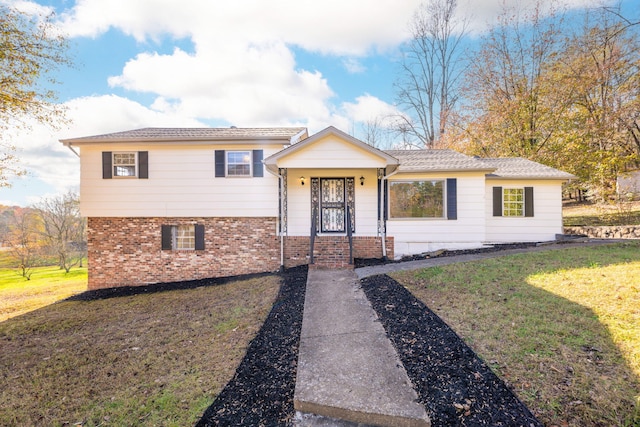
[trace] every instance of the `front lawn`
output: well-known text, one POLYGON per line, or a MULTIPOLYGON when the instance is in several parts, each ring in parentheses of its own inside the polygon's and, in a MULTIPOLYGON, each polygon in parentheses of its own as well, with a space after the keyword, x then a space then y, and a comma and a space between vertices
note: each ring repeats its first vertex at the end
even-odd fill
POLYGON ((68 274, 57 266, 34 267, 30 281, 21 276, 17 268, 0 268, 0 322, 5 320, 48 305, 83 291, 87 289, 87 268, 72 268, 68 274))
POLYGON ((492 368, 545 424, 575 426, 623 426, 640 425, 640 311, 640 241, 621 244, 547 251, 425 269, 417 271, 393 273, 393 278, 401 283, 449 324, 492 368))
POLYGON ((143 426, 179 426, 194 425, 232 376, 243 356, 247 345, 259 329, 272 306, 280 285, 280 277, 272 275, 209 286, 87 301, 62 301, 0 323, 0 425, 49 426, 71 425, 94 426, 138 425, 143 426))

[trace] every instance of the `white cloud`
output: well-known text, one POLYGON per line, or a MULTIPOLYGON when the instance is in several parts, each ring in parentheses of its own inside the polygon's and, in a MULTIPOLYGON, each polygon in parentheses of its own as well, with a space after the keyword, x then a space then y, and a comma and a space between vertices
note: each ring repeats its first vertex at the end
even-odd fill
MULTIPOLYGON (((492 25, 496 23, 498 18, 503 12, 506 9, 512 12, 518 12, 523 16, 527 13, 531 12, 536 6, 537 0, 460 0, 458 4, 458 16, 463 17, 468 20, 468 28, 470 32, 477 34, 485 31, 492 25)), ((615 0, 568 0, 548 1, 540 0, 540 7, 541 17, 549 14, 554 7, 568 10, 588 8, 596 7, 602 5, 615 3, 615 0)))
POLYGON ((60 139, 98 134, 150 126, 167 127, 200 127, 204 125, 199 121, 186 117, 154 111, 128 99, 115 96, 99 96, 78 98, 67 102, 69 125, 59 131, 54 131, 50 128, 37 123, 31 123, 31 130, 27 131, 14 129, 4 136, 18 147, 17 157, 33 179, 39 180, 52 187, 56 192, 61 193, 79 185, 79 162, 76 156, 59 142, 60 139))
POLYGON ((297 69, 293 55, 282 43, 249 46, 238 43, 226 43, 209 50, 198 49, 193 55, 176 48, 172 54, 143 53, 128 62, 123 69, 121 75, 109 78, 109 85, 134 91, 145 92, 159 95, 152 107, 160 111, 205 119, 223 120, 238 126, 277 125, 304 120, 311 116, 328 116, 327 102, 334 95, 327 82, 320 73, 297 69))
POLYGON ((358 74, 366 72, 366 67, 356 58, 351 57, 349 58, 342 59, 342 63, 348 73, 353 74, 358 74))
POLYGON ((394 121, 394 117, 398 117, 401 113, 395 106, 387 103, 372 95, 366 94, 357 98, 355 103, 348 102, 343 104, 343 108, 349 118, 355 122, 369 122, 376 121, 384 127, 390 127, 394 121))
POLYGON ((145 40, 167 34, 176 37, 191 37, 197 42, 208 40, 237 40, 260 43, 276 41, 299 46, 308 50, 332 54, 362 54, 372 48, 385 49, 394 46, 406 37, 406 24, 420 0, 410 0, 399 2, 395 0, 378 0, 373 8, 368 0, 328 0, 321 2, 314 0, 246 0, 230 2, 202 0, 186 0, 179 2, 171 0, 109 0, 78 0, 74 7, 61 14, 69 35, 95 37, 113 27, 140 40, 145 40))

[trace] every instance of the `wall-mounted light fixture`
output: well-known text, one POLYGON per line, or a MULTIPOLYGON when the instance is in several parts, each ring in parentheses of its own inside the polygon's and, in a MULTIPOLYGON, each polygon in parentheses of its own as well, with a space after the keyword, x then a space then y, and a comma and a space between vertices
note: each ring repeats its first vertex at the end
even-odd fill
POLYGON ((361 186, 365 185, 364 184, 365 179, 364 176, 362 176, 359 178, 361 186))
POLYGON ((305 184, 305 178, 304 176, 300 176, 299 180, 300 180, 301 185, 304 186, 305 184))

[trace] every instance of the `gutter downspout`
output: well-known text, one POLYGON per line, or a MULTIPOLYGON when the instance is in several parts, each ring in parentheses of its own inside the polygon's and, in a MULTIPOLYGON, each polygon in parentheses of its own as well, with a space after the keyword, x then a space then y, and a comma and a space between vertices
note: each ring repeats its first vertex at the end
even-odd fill
POLYGON ((282 190, 284 187, 284 181, 283 176, 278 173, 273 173, 265 164, 265 169, 271 174, 277 177, 279 181, 279 198, 280 200, 279 213, 277 217, 276 230, 279 236, 280 240, 280 272, 284 271, 284 245, 283 234, 281 228, 281 215, 283 211, 282 206, 283 201, 282 196, 282 190))
POLYGON ((69 148, 79 159, 80 157, 80 156, 78 152, 77 153, 69 143, 67 146, 66 144, 67 148, 69 148))
POLYGON ((386 190, 387 186, 385 185, 385 181, 390 177, 399 172, 397 167, 393 172, 381 178, 381 190, 379 196, 380 201, 379 201, 381 208, 382 206, 381 218, 383 225, 381 228, 382 245, 383 259, 387 259, 386 240, 386 221, 384 218, 384 214, 386 207, 384 204, 384 199, 383 195, 386 190))

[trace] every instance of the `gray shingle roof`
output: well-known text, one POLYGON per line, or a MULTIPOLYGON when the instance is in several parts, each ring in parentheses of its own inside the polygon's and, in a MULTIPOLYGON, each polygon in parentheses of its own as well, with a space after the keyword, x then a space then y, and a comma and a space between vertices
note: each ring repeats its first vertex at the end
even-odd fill
POLYGON ((492 171, 494 167, 485 163, 478 159, 460 153, 452 150, 448 150, 429 149, 427 150, 385 150, 386 153, 398 159, 400 163, 399 172, 425 172, 448 171, 492 171))
POLYGON ((288 140, 304 131, 306 135, 306 127, 258 128, 239 128, 231 127, 229 128, 145 128, 120 132, 61 140, 66 145, 71 144, 95 142, 151 142, 182 141, 208 141, 231 140, 288 140))
POLYGON ((480 160, 491 167, 497 170, 487 175, 487 178, 538 179, 558 179, 565 180, 577 178, 574 175, 524 158, 485 158, 480 160))

